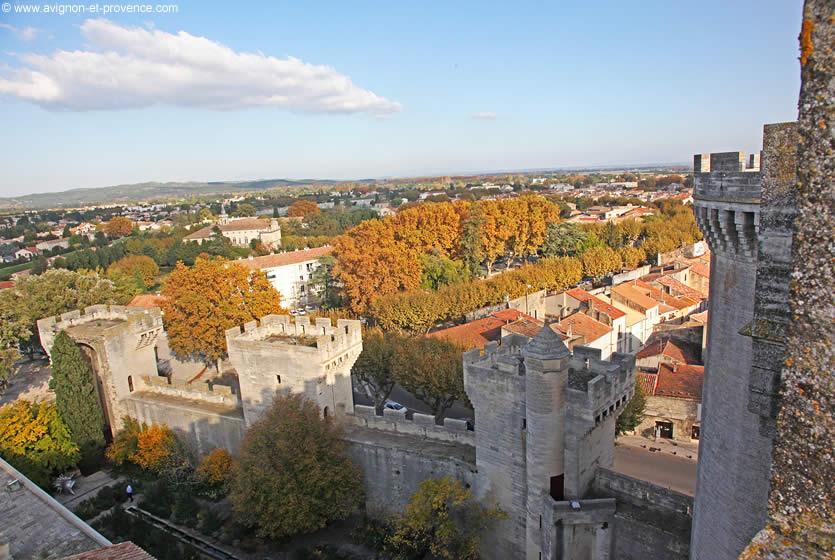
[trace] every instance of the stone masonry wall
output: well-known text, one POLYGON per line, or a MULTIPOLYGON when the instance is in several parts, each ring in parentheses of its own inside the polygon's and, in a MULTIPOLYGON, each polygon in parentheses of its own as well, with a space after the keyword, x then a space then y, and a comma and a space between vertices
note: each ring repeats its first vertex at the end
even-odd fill
POLYGON ((405 412, 384 409, 383 415, 377 415, 374 406, 355 405, 353 414, 346 415, 345 421, 358 426, 408 435, 414 435, 423 438, 465 444, 475 446, 475 432, 468 429, 466 420, 445 418, 443 425, 436 425, 434 415, 414 413, 412 419, 406 418, 405 412))
POLYGON ((693 498, 665 488, 606 469, 599 469, 594 481, 594 493, 599 496, 615 497, 616 501, 612 558, 620 560, 684 560, 688 558, 691 533, 690 527, 692 518, 693 498))

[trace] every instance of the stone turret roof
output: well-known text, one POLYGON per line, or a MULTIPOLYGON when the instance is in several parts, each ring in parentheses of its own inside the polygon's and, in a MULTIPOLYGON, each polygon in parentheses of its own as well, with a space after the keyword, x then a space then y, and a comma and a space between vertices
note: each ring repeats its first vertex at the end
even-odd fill
POLYGON ((542 359, 555 359, 567 357, 570 355, 569 351, 562 339, 547 323, 532 340, 523 348, 522 352, 525 357, 530 357, 542 359))

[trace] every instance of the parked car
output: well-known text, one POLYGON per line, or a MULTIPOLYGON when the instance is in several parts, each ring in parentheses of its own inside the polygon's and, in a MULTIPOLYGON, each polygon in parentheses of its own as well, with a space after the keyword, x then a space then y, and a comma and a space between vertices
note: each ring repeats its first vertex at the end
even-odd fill
POLYGON ((408 409, 403 405, 395 401, 390 400, 386 400, 384 406, 385 409, 393 410, 397 411, 408 412, 408 409))

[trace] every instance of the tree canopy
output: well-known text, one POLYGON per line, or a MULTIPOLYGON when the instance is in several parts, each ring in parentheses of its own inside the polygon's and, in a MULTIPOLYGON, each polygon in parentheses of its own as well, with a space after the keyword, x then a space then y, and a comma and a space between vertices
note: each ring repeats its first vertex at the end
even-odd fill
POLYGON ((391 332, 385 332, 379 329, 371 329, 363 336, 363 349, 352 368, 351 373, 371 396, 378 414, 382 414, 383 407, 395 384, 393 373, 393 365, 395 349, 401 337, 391 332))
POLYGON ((165 325, 171 348, 178 356, 198 358, 208 363, 217 361, 226 356, 225 330, 273 313, 287 313, 280 305, 280 295, 269 282, 263 272, 252 272, 240 264, 219 258, 198 258, 193 267, 188 267, 180 261, 164 282, 161 292, 165 298, 162 304, 165 325))
POLYGON ((506 514, 497 508, 485 508, 473 500, 471 491, 464 488, 460 482, 448 476, 438 479, 430 479, 422 482, 417 492, 412 496, 403 513, 395 520, 392 534, 386 539, 386 548, 395 560, 412 560, 430 557, 445 560, 477 560, 479 556, 479 544, 484 533, 494 523, 507 518, 506 514))
POLYGON ((104 425, 104 417, 90 365, 79 347, 63 330, 56 337, 51 351, 52 367, 52 376, 48 385, 56 394, 56 405, 61 418, 67 426, 75 443, 86 460, 94 460, 104 448, 105 441, 103 429, 104 425))
POLYGON ((7 461, 38 485, 47 488, 51 476, 75 466, 80 458, 79 449, 73 441, 69 430, 60 417, 56 406, 48 403, 33 403, 23 400, 18 400, 13 403, 0 408, 0 455, 7 461))
POLYGON ((632 397, 616 420, 616 434, 619 435, 633 430, 643 421, 646 403, 646 396, 640 384, 635 383, 635 391, 632 397))
POLYGON ((236 474, 232 482, 230 497, 239 522, 255 529, 259 536, 278 539, 323 528, 332 521, 346 518, 363 503, 363 488, 360 472, 344 454, 344 445, 338 426, 329 419, 322 418, 317 406, 300 395, 285 395, 277 394, 273 404, 247 431, 241 445, 236 474))

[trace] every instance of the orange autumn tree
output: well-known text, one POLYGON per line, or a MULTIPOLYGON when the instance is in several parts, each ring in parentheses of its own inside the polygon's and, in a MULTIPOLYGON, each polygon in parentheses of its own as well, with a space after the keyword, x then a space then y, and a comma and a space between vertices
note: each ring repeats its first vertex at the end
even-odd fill
POLYGON ((263 272, 252 272, 240 264, 219 258, 205 258, 199 257, 192 268, 179 262, 164 283, 161 292, 165 299, 162 304, 165 325, 171 349, 179 356, 200 359, 207 363, 216 362, 219 370, 221 360, 227 355, 225 335, 226 330, 272 313, 287 313, 280 305, 280 295, 269 282, 263 272))
POLYGON ((133 227, 133 223, 129 218, 122 216, 117 216, 105 223, 103 227, 104 232, 109 235, 115 237, 123 237, 131 234, 133 227))
POLYGON ((215 448, 202 459, 195 472, 198 481, 207 486, 221 489, 225 489, 231 481, 233 475, 234 465, 234 461, 229 452, 221 448, 215 448))
POLYGON ((147 471, 159 473, 169 466, 177 456, 179 451, 176 437, 171 429, 165 425, 154 424, 139 432, 137 442, 137 449, 130 457, 130 461, 147 471))
POLYGON ((409 250, 395 239, 394 230, 389 221, 375 221, 364 221, 334 241, 334 255, 336 259, 334 274, 342 284, 344 293, 349 299, 351 310, 356 313, 363 313, 374 298, 403 290, 419 288, 421 278, 421 266, 416 252, 409 250))
POLYGON ((461 215, 453 204, 447 203, 424 203, 397 213, 391 220, 396 239, 402 243, 407 249, 413 250, 420 254, 425 254, 435 250, 439 255, 447 257, 456 253, 460 244, 461 228, 461 215))
POLYGON ((159 267, 151 257, 143 255, 129 255, 111 264, 107 269, 107 275, 112 278, 115 275, 124 275, 128 277, 135 278, 146 289, 151 288, 156 282, 156 278, 159 273, 159 267))
POLYGON ((320 213, 320 210, 315 202, 307 200, 298 200, 291 205, 288 209, 288 217, 307 217, 308 215, 312 215, 320 213))

